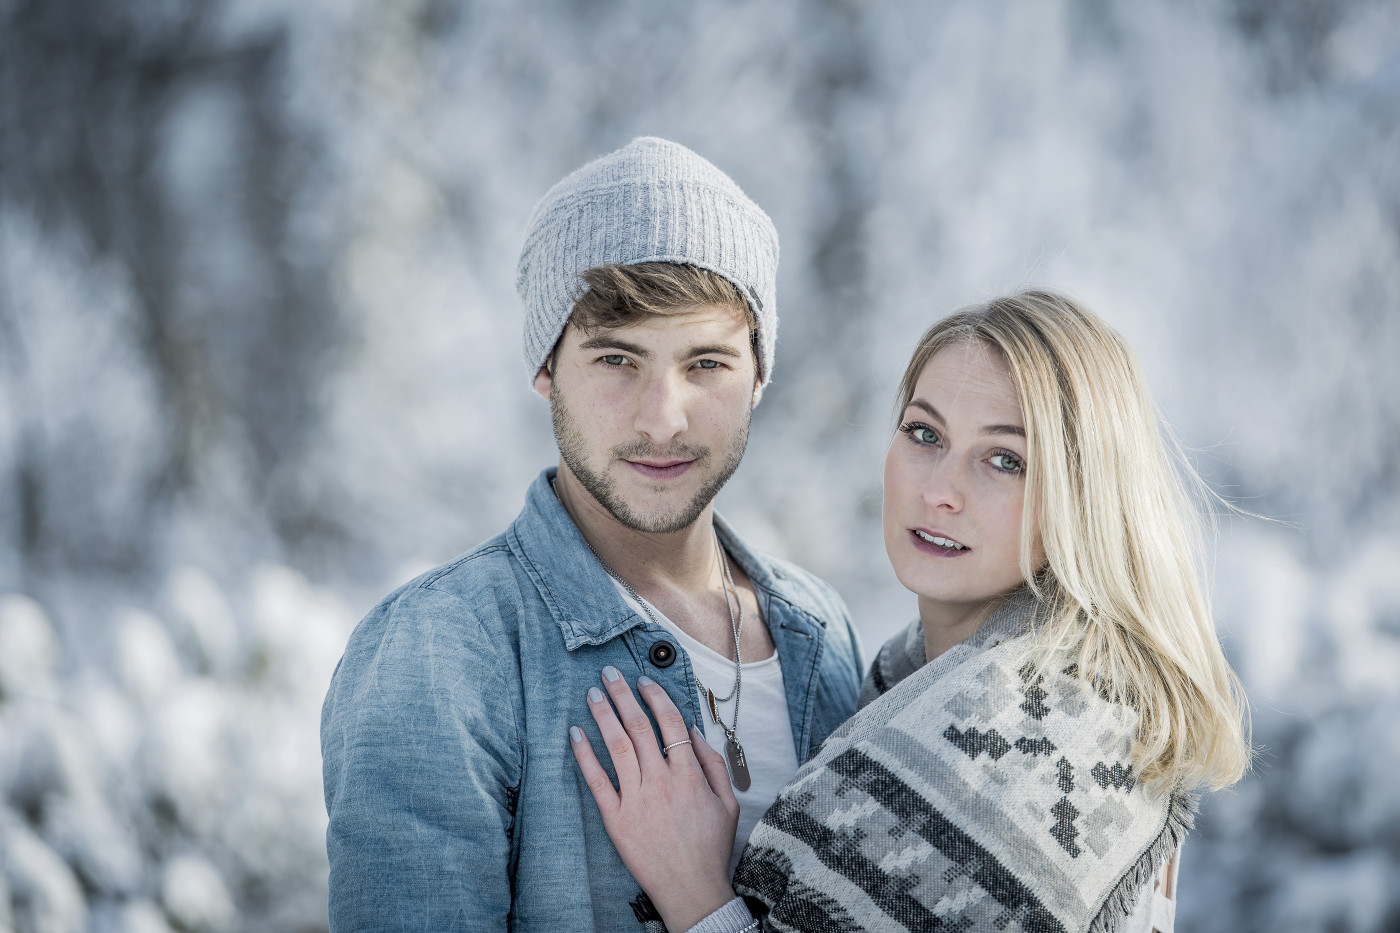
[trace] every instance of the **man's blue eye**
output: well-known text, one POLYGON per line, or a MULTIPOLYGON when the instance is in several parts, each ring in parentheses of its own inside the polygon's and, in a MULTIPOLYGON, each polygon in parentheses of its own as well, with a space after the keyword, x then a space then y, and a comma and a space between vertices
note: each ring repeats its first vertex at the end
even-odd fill
POLYGON ((605 355, 602 359, 606 364, 614 366, 622 366, 625 362, 625 357, 621 355, 605 355))
POLYGON ((716 368, 720 365, 717 360, 705 359, 697 363, 698 367, 707 370, 716 368))

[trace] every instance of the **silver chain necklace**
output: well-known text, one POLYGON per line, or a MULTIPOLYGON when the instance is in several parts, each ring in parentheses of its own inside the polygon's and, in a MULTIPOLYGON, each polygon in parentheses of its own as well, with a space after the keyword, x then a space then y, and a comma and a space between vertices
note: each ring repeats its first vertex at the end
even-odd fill
MULTIPOLYGON (((746 791, 751 785, 751 778, 744 751, 737 737, 737 730, 742 679, 742 662, 740 650, 740 637, 743 619, 743 606, 716 533, 712 528, 717 557, 720 563, 722 584, 725 591, 726 606, 730 619, 735 651, 735 684, 731 693, 735 703, 732 725, 726 724, 719 715, 714 694, 701 683, 701 688, 706 693, 712 718, 726 735, 725 752, 732 782, 737 790, 746 791), (734 589, 734 602, 738 604, 738 618, 730 601, 730 589, 734 589)), ((609 576, 620 584, 628 594, 645 612, 650 622, 660 625, 650 606, 601 556, 585 538, 585 543, 594 557, 609 576)))

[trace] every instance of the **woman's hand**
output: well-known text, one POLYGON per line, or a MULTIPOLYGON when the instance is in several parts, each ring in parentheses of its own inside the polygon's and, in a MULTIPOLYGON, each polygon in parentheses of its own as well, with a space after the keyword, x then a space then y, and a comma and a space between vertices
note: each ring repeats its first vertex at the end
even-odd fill
POLYGON ((584 777, 600 809, 608 833, 628 869, 649 896, 670 930, 683 932, 735 897, 727 875, 739 812, 722 757, 707 745, 698 729, 688 734, 683 718, 664 690, 647 677, 638 678, 638 688, 656 719, 664 745, 675 745, 666 753, 658 746, 649 720, 618 670, 609 666, 602 671, 607 697, 595 687, 589 691, 589 707, 611 756, 619 783, 616 790, 584 734, 576 726, 570 729, 572 749, 584 777))

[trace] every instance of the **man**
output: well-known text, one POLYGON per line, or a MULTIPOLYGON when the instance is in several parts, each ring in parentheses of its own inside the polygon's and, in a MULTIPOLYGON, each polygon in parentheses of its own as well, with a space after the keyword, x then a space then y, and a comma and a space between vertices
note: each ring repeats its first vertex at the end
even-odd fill
POLYGON ((569 726, 579 726, 601 747, 586 701, 601 678, 648 676, 663 686, 711 744, 726 751, 742 808, 739 843, 801 761, 854 710, 863 663, 845 606, 831 589, 802 570, 751 551, 713 511, 712 500, 742 459, 753 409, 771 375, 776 332, 777 236, 767 216, 724 174, 686 147, 645 137, 572 173, 546 194, 531 218, 516 281, 526 309, 525 354, 534 390, 550 401, 561 461, 536 478, 520 516, 502 535, 392 593, 356 628, 330 687, 322 723, 332 930, 622 931, 660 928, 656 915, 615 852, 569 749, 569 726))

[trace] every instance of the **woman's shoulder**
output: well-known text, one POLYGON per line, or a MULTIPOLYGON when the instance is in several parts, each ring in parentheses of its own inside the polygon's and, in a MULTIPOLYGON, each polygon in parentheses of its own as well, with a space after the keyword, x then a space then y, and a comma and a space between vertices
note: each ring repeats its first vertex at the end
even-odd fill
POLYGON ((922 623, 918 618, 886 641, 875 657, 861 687, 858 708, 863 708, 886 693, 925 664, 925 641, 922 623))
POLYGON ((879 651, 862 685, 858 708, 862 709, 889 692, 916 672, 923 671, 922 680, 931 682, 942 678, 980 656, 989 648, 1014 640, 1024 641, 1028 630, 1031 605, 1026 598, 1018 596, 1002 603, 972 635, 929 662, 926 653, 925 633, 921 620, 917 618, 887 641, 879 651))
POLYGON ((891 873, 880 886, 913 876, 921 882, 910 894, 915 915, 945 918, 971 931, 1004 928, 1006 916, 1017 916, 1026 928, 1109 929, 1122 922, 1190 826, 1194 804, 1189 795, 1155 793, 1138 781, 1130 754, 1135 722, 1133 711, 1108 701, 1069 664, 1035 663, 1034 635, 1009 628, 989 630, 987 639, 955 647, 904 678, 855 716, 804 765, 755 830, 735 878, 736 891, 767 903, 773 916, 796 905, 805 910, 819 894, 827 894, 833 917, 848 913, 874 868, 891 873), (833 861, 813 855, 813 830, 822 832, 824 851, 843 853, 833 861), (927 844, 911 845, 908 832, 919 833, 927 844))

